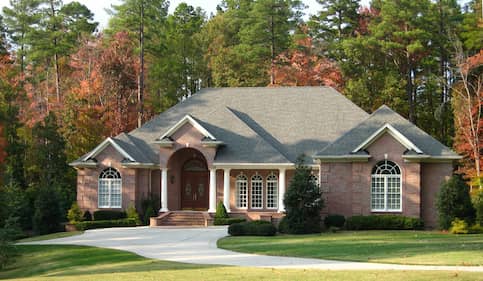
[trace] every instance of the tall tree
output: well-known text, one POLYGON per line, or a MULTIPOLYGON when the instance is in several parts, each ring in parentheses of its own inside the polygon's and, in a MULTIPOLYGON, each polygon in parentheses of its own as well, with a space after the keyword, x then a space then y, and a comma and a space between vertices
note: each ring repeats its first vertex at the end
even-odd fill
POLYGON ((427 28, 431 23, 429 18, 431 4, 429 0, 414 1, 410 0, 393 1, 387 0, 382 0, 377 7, 380 11, 380 15, 379 19, 372 28, 373 35, 378 40, 383 50, 398 68, 405 82, 405 90, 409 109, 408 116, 410 121, 414 123, 416 122, 417 89, 415 79, 417 70, 422 59, 426 56, 431 43, 431 35, 427 28))
POLYGON ((140 127, 145 119, 144 113, 145 69, 145 51, 156 56, 160 55, 159 51, 164 48, 163 32, 166 19, 168 12, 169 2, 164 0, 125 0, 119 5, 113 5, 111 12, 113 16, 110 21, 108 33, 113 34, 122 31, 127 31, 132 38, 137 38, 140 69, 137 80, 137 109, 138 113, 137 122, 137 126, 140 127))
POLYGON ((453 88, 453 99, 452 101, 454 110, 456 134, 455 139, 455 149, 467 157, 462 162, 462 167, 461 171, 468 177, 480 188, 483 186, 483 179, 481 173, 481 166, 483 163, 481 152, 483 148, 483 51, 476 55, 468 58, 465 57, 460 44, 457 48, 457 71, 458 79, 453 88))
MULTIPOLYGON (((261 71, 265 71, 269 73, 269 84, 275 85, 275 63, 277 55, 287 50, 292 42, 291 38, 291 34, 296 28, 299 23, 301 15, 300 10, 302 6, 301 1, 295 0, 261 0, 254 2, 239 32, 240 44, 236 49, 249 61, 244 63, 248 64, 259 65, 251 69, 255 70, 257 67, 261 71)), ((264 80, 253 81, 256 85, 264 80)))
POLYGON ((16 58, 20 67, 22 75, 25 70, 26 65, 25 58, 30 46, 30 40, 29 36, 34 29, 34 25, 39 23, 40 18, 40 14, 38 9, 40 4, 40 0, 10 0, 10 7, 4 7, 3 9, 4 21, 9 40, 12 44, 16 46, 16 58))
POLYGON ((341 48, 341 43, 343 40, 354 36, 359 23, 359 15, 358 11, 359 7, 359 1, 355 0, 327 0, 329 1, 316 0, 322 7, 318 15, 312 16, 309 22, 309 25, 315 38, 319 40, 319 44, 321 44, 326 54, 332 58, 335 58, 340 61, 344 56, 340 54, 341 48))

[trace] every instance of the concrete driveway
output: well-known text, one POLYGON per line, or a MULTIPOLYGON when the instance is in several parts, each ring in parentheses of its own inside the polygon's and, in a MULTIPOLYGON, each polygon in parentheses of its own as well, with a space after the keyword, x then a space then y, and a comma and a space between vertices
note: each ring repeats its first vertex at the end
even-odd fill
POLYGON ((336 270, 438 270, 483 272, 483 267, 453 266, 430 266, 402 265, 338 261, 304 258, 280 257, 238 253, 217 248, 216 241, 227 235, 227 227, 189 228, 162 228, 138 227, 134 228, 117 228, 90 230, 81 235, 51 240, 23 243, 24 244, 42 244, 47 245, 58 244, 81 245, 101 247, 129 251, 148 258, 188 263, 239 266, 265 267, 272 268, 294 268, 336 270))

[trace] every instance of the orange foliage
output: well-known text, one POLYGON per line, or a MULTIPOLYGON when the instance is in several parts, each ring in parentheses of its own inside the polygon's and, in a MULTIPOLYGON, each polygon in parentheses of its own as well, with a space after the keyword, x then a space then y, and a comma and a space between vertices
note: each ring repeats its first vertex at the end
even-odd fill
POLYGON ((455 138, 454 147, 457 152, 465 156, 461 163, 459 171, 464 174, 469 178, 474 179, 481 178, 481 167, 483 167, 483 160, 481 152, 483 149, 483 75, 480 70, 483 66, 483 49, 480 53, 466 59, 459 65, 460 80, 454 86, 453 102, 455 123, 455 138))
POLYGON ((326 58, 315 54, 311 38, 307 37, 298 41, 298 48, 281 54, 278 56, 274 72, 275 76, 275 85, 284 86, 329 86, 341 91, 343 86, 343 80, 341 72, 337 65, 326 58))

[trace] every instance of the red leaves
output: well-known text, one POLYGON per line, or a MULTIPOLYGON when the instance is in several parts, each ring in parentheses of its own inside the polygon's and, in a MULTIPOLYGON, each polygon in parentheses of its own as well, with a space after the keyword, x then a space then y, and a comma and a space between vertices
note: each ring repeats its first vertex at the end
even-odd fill
POLYGON ((282 86, 319 86, 321 85, 333 87, 340 91, 342 89, 343 81, 342 75, 337 65, 326 58, 315 54, 312 44, 312 40, 309 36, 305 38, 300 40, 299 39, 297 48, 281 54, 277 58, 275 69, 275 84, 282 86))

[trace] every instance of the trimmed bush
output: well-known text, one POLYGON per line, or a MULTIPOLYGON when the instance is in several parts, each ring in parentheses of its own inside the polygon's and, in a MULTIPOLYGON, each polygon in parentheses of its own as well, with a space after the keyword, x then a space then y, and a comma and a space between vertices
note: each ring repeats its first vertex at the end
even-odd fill
POLYGON ((83 215, 83 221, 92 221, 92 216, 90 212, 89 211, 85 211, 83 215))
POLYGON ((74 202, 71 206, 72 207, 68 210, 67 217, 70 223, 79 222, 83 220, 82 212, 77 203, 78 202, 74 202))
POLYGON ((218 218, 229 218, 229 216, 224 205, 222 201, 219 201, 217 205, 215 216, 214 215, 215 221, 218 218))
POLYGON ((229 226, 228 233, 233 236, 274 236, 276 233, 276 227, 269 222, 265 221, 252 221, 248 222, 235 223, 229 226))
POLYGON ((231 225, 235 223, 245 222, 247 220, 244 218, 216 218, 215 216, 213 224, 216 225, 231 225))
POLYGON ((77 222, 73 224, 76 228, 76 229, 81 231, 91 229, 103 228, 120 227, 130 227, 138 225, 136 219, 130 218, 124 218, 126 219, 111 220, 89 221, 77 222))
POLYGON ((106 210, 98 210, 93 213, 93 220, 96 221, 115 220, 124 219, 127 217, 126 212, 122 211, 106 210))
POLYGON ((335 214, 333 215, 329 215, 325 217, 324 221, 324 225, 328 228, 334 227, 341 228, 344 226, 345 222, 345 218, 343 215, 339 215, 335 214))
POLYGON ((347 218, 345 225, 347 229, 352 230, 407 230, 422 229, 424 226, 423 221, 419 218, 408 217, 397 215, 371 215, 369 216, 354 216, 347 218))
POLYGON ((139 219, 139 214, 138 214, 134 205, 130 205, 127 210, 126 213, 126 215, 128 219, 132 219, 136 220, 137 224, 141 224, 140 217, 139 219))
POLYGON ((150 218, 153 217, 157 216, 159 208, 157 204, 159 203, 159 198, 155 196, 152 195, 147 198, 142 200, 141 205, 141 209, 142 213, 140 215, 141 219, 142 218, 144 226, 145 225, 149 225, 150 223, 150 218))
POLYGON ((456 218, 451 224, 450 233, 455 234, 468 234, 469 232, 469 228, 467 222, 463 220, 456 218))
POLYGON ((441 229, 449 229, 453 221, 457 218, 465 220, 468 224, 472 224, 474 221, 475 211, 473 207, 469 193, 469 187, 465 182, 460 175, 453 175, 449 180, 443 183, 437 197, 436 205, 438 210, 438 222, 441 229))

